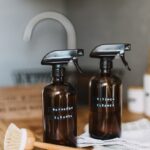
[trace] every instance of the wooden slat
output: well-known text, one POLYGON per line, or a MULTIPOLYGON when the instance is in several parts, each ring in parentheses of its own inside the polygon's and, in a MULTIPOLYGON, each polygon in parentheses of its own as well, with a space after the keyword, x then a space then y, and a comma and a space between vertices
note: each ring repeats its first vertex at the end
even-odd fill
POLYGON ((41 100, 42 90, 44 85, 40 84, 37 85, 23 86, 10 87, 0 88, 0 119, 10 120, 11 119, 27 119, 36 118, 40 118, 42 117, 41 110, 41 100))

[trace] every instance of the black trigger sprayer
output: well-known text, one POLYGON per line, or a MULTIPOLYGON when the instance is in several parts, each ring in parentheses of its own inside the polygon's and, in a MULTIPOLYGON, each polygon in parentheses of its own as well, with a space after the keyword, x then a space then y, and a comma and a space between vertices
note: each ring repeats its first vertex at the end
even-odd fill
POLYGON ((55 50, 45 55, 41 62, 42 65, 52 65, 52 83, 44 87, 42 98, 43 108, 43 113, 44 135, 44 142, 52 143, 57 144, 76 147, 77 125, 77 106, 76 99, 77 95, 76 91, 73 86, 69 83, 65 83, 64 78, 64 72, 65 70, 64 65, 66 65, 72 60, 74 63, 78 71, 81 72, 81 70, 78 64, 78 57, 83 56, 84 54, 84 50, 82 49, 69 49, 65 50, 55 50))
POLYGON ((105 44, 98 46, 90 53, 90 57, 104 59, 108 59, 112 60, 116 57, 120 56, 121 59, 123 63, 128 70, 131 71, 131 70, 126 60, 125 59, 125 51, 130 51, 131 49, 131 44, 105 44))
POLYGON ((90 57, 95 58, 99 58, 100 60, 100 69, 101 71, 99 75, 94 77, 90 80, 89 86, 90 90, 89 94, 90 108, 90 109, 89 132, 91 137, 104 140, 113 138, 120 137, 121 131, 121 113, 122 93, 122 85, 121 80, 117 77, 113 75, 112 76, 111 70, 113 66, 112 60, 119 56, 120 56, 123 63, 129 71, 130 70, 131 70, 126 60, 125 59, 125 52, 131 50, 131 45, 126 43, 126 44, 122 43, 120 44, 105 44, 98 46, 90 53, 90 57))

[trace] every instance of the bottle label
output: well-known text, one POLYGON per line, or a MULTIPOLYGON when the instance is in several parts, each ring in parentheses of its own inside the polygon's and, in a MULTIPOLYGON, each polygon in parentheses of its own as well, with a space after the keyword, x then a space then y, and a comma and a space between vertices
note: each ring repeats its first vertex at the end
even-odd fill
POLYGON ((115 98, 111 98, 101 97, 97 97, 96 100, 96 107, 101 108, 115 107, 115 98))
POLYGON ((66 107, 48 107, 48 112, 49 120, 62 120, 69 119, 73 118, 73 114, 74 108, 73 106, 70 106, 66 107))

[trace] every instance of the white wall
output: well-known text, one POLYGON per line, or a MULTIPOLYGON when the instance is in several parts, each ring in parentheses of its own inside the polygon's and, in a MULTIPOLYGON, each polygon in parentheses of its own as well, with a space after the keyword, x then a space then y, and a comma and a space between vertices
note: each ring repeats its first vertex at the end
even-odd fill
POLYGON ((63 27, 58 23, 52 20, 48 21, 44 21, 38 24, 35 29, 32 37, 31 41, 27 43, 23 41, 23 33, 26 26, 30 19, 31 19, 36 15, 42 12, 47 11, 56 11, 65 14, 65 9, 66 11, 64 0, 0 0, 0 86, 4 86, 13 85, 13 76, 12 76, 15 71, 27 69, 31 68, 40 68, 44 67, 40 65, 40 61, 45 54, 51 50, 55 49, 66 48, 66 34, 63 27))

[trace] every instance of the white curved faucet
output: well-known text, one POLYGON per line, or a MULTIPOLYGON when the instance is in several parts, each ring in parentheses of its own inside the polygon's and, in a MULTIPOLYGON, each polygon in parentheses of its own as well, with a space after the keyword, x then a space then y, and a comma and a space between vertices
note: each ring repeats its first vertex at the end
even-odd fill
POLYGON ((33 29, 40 21, 48 19, 52 19, 57 21, 61 23, 64 27, 66 31, 67 35, 67 48, 70 49, 76 49, 76 35, 75 30, 73 25, 68 18, 67 18, 63 15, 59 13, 55 12, 46 12, 42 13, 36 16, 32 19, 31 20, 28 24, 25 30, 23 39, 26 41, 29 41, 31 38, 32 33, 33 29))

